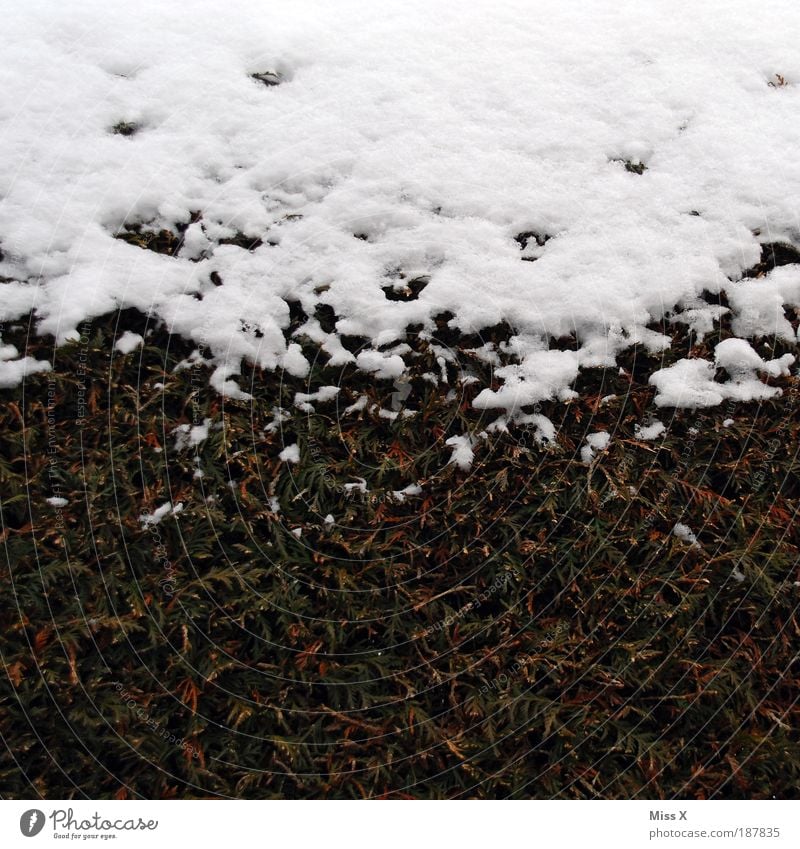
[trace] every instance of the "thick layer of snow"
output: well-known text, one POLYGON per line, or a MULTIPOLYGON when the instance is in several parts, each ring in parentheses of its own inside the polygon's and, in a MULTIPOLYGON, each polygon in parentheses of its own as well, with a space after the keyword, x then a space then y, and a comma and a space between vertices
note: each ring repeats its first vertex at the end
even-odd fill
MULTIPOLYGON (((800 161, 800 5, 787 0, 758 4, 735 0, 621 3, 617 0, 580 3, 429 0, 232 2, 148 0, 133 4, 28 0, 3 12, 4 48, 0 63, 0 321, 37 311, 40 331, 75 339, 80 320, 128 306, 150 313, 213 353, 217 390, 246 400, 236 381, 242 359, 303 376, 309 367, 298 346, 285 340, 290 299, 300 300, 309 316, 323 303, 338 315, 337 333, 366 336, 376 348, 403 338, 407 324, 420 323, 433 332, 432 316, 448 309, 458 327, 471 331, 506 320, 517 330, 516 365, 500 370, 501 388, 483 390, 477 406, 509 410, 546 398, 567 398, 579 368, 613 363, 616 352, 636 341, 657 351, 669 342, 645 326, 676 309, 699 332, 708 332, 718 311, 697 296, 726 290, 739 335, 770 331, 794 338, 782 305, 800 303, 800 269, 779 268, 760 281, 737 279, 759 258, 759 241, 796 240, 800 161), (188 224, 178 257, 157 254, 113 238, 126 224, 157 229, 188 224), (400 276, 430 279, 416 300, 387 300, 382 287, 396 285, 400 276), (263 241, 254 251, 219 242, 238 233, 263 241), (577 350, 549 350, 553 339, 576 336, 577 350), (275 71, 283 82, 269 87, 250 76, 275 71), (136 127, 132 136, 112 132, 121 121, 136 127)), ((365 350, 357 365, 381 378, 394 379, 403 371, 402 355, 365 350)), ((708 388, 704 365, 681 365, 697 404, 730 396, 708 388)), ((314 319, 304 329, 338 365, 354 357, 314 319)), ((0 385, 10 385, 43 365, 24 359, 2 360, 0 385)))

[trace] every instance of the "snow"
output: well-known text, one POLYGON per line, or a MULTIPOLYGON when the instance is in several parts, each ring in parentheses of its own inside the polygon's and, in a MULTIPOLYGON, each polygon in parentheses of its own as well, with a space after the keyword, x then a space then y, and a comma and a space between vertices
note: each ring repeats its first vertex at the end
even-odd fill
POLYGON ((134 333, 131 331, 125 331, 117 340, 115 344, 115 349, 124 355, 128 354, 144 343, 144 338, 139 334, 134 333))
POLYGON ((46 372, 51 370, 51 364, 45 361, 38 361, 34 358, 27 356, 17 359, 19 352, 15 346, 8 344, 0 344, 0 389, 13 387, 19 384, 28 375, 40 372, 46 372))
POLYGON ((764 360, 755 352, 746 340, 730 338, 719 343, 715 349, 714 363, 701 359, 683 359, 674 364, 651 375, 650 381, 657 389, 655 404, 660 407, 696 408, 717 406, 724 400, 729 399, 743 402, 773 398, 781 394, 781 388, 768 386, 758 378, 759 373, 774 377, 788 374, 796 358, 791 354, 785 354, 776 359, 764 360), (730 378, 724 382, 715 380, 717 368, 723 368, 730 378))
POLYGON ((409 497, 415 497, 421 495, 423 491, 421 487, 417 484, 411 484, 400 490, 392 491, 392 497, 399 502, 402 503, 409 497))
POLYGON ((344 484, 343 489, 348 496, 354 492, 358 492, 362 494, 365 494, 369 492, 367 485, 366 480, 358 477, 356 482, 351 482, 344 484))
POLYGON ((734 312, 733 327, 734 332, 742 336, 775 336, 787 342, 797 342, 797 337, 783 310, 784 303, 797 305, 800 300, 800 267, 790 265, 776 268, 765 277, 757 279, 750 278, 730 284, 725 289, 734 312))
POLYGON ((356 361, 359 368, 366 372, 372 373, 377 377, 383 379, 397 379, 402 375, 405 369, 405 363, 401 357, 397 355, 388 355, 378 351, 368 350, 358 354, 356 361))
POLYGON ((296 464, 300 462, 300 456, 299 447, 296 443, 291 445, 287 446, 280 452, 279 457, 280 460, 287 463, 296 464))
MULTIPOLYGON (((378 378, 393 380, 404 374, 404 354, 377 350, 403 338, 410 323, 435 336, 434 316, 449 310, 453 325, 469 333, 505 320, 514 327, 513 363, 497 369, 499 387, 482 389, 475 406, 512 413, 539 400, 568 400, 580 369, 614 365, 617 353, 637 342, 656 352, 670 341, 646 326, 665 317, 708 333, 721 314, 700 293, 726 293, 738 337, 768 333, 797 342, 782 308, 800 304, 800 268, 781 267, 756 280, 741 277, 759 258, 760 241, 796 241, 800 159, 800 5, 782 0, 755 7, 744 0, 626 4, 605 0, 588 3, 388 0, 381 3, 230 0, 223 15, 212 1, 143 0, 136 4, 25 2, 4 10, 0 118, 0 322, 17 320, 35 309, 39 331, 67 342, 83 319, 132 306, 203 346, 210 358, 212 387, 238 400, 251 398, 237 383, 243 360, 303 377, 310 367, 298 344, 285 338, 291 299, 311 317, 322 304, 337 314, 336 332, 326 333, 315 318, 298 331, 315 340, 334 366, 353 360, 339 338, 347 334, 367 339, 356 364, 378 378), (154 253, 113 237, 129 224, 149 230, 187 226, 178 257, 154 253), (382 290, 398 281, 398 268, 406 279, 428 278, 415 300, 389 301, 382 290), (263 242, 252 250, 221 242, 239 233, 263 242), (137 126, 132 136, 112 132, 121 121, 137 126), (560 351, 558 341, 570 335, 578 344, 560 351)), ((713 380, 713 364, 692 359, 658 372, 659 403, 692 406, 769 397, 773 390, 756 386, 761 365, 724 383, 713 380)), ((48 365, 16 354, 0 358, 0 387, 12 386, 48 365)))
POLYGON ((325 386, 312 393, 295 393, 294 405, 304 412, 314 412, 315 407, 309 402, 313 401, 321 403, 327 402, 335 398, 340 391, 340 387, 334 386, 325 386))
POLYGON ((264 428, 264 433, 273 433, 279 430, 282 424, 290 420, 291 416, 289 412, 279 407, 272 408, 273 421, 267 424, 264 428))
POLYGON ((660 421, 657 420, 646 426, 636 425, 635 430, 636 438, 645 441, 652 441, 663 435, 666 431, 665 425, 660 421))
POLYGON ((605 451, 610 443, 610 434, 607 432, 596 432, 587 434, 584 445, 581 449, 581 459, 583 463, 588 464, 592 462, 598 452, 605 451))
POLYGON ((205 418, 202 424, 193 426, 185 424, 180 425, 172 431, 175 436, 175 450, 179 452, 188 448, 195 448, 208 438, 210 429, 212 422, 211 418, 205 418))
POLYGON ((534 429, 534 439, 539 446, 555 442, 556 436, 556 430, 555 426, 550 419, 542 414, 538 414, 522 415, 517 417, 517 423, 521 425, 533 425, 534 429))
POLYGON ((145 528, 146 527, 159 524, 167 515, 176 515, 183 511, 184 505, 180 502, 173 507, 172 503, 168 501, 156 509, 153 513, 140 515, 139 520, 145 528))
POLYGON ((452 454, 448 464, 456 464, 461 470, 466 470, 470 469, 474 458, 474 450, 473 452, 474 439, 469 435, 457 435, 447 439, 445 444, 452 447, 452 454))
POLYGON ((680 522, 675 524, 673 530, 673 534, 682 541, 695 548, 700 548, 700 545, 694 532, 685 524, 680 522))
POLYGON ((369 398, 365 395, 360 395, 354 403, 348 406, 344 410, 344 414, 351 414, 351 413, 363 411, 367 405, 369 398))
POLYGON ((555 441, 556 435, 556 427, 549 418, 539 413, 525 414, 518 411, 507 416, 502 416, 487 425, 486 431, 490 433, 498 432, 503 433, 507 432, 510 424, 516 424, 524 427, 532 425, 534 429, 533 434, 535 443, 540 446, 545 446, 555 441))

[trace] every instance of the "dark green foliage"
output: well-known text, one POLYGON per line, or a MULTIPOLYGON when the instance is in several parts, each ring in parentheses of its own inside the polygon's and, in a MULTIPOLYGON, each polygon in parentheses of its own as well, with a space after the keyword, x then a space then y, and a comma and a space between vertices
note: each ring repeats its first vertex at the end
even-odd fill
MULTIPOLYGON (((394 387, 352 369, 328 369, 310 344, 305 348, 315 366, 305 381, 251 369, 241 381, 253 402, 224 401, 208 388, 206 368, 173 369, 193 348, 129 312, 85 326, 83 340, 54 351, 45 341, 6 331, 3 340, 53 361, 55 370, 2 393, 2 560, 0 718, 0 789, 5 797, 530 797, 545 798, 794 797, 800 778, 798 506, 800 425, 796 381, 783 380, 784 398, 759 405, 660 416, 670 430, 664 441, 641 442, 634 429, 652 407, 647 378, 659 361, 632 348, 618 369, 583 373, 576 402, 541 406, 558 428, 557 444, 544 449, 524 427, 477 439, 472 470, 450 466, 449 436, 481 432, 497 415, 475 411, 471 399, 492 377, 489 367, 463 348, 455 355, 481 382, 460 386, 456 367, 445 365, 455 399, 421 375, 442 372, 434 352, 417 338, 407 340, 417 353, 406 407, 417 415, 390 421, 369 407, 390 408, 394 387), (197 447, 201 477, 193 450, 175 451, 174 428, 206 419, 225 424, 197 447), (343 387, 338 399, 305 414, 293 408, 294 395, 334 383, 343 387), (603 428, 613 433, 609 449, 590 468, 578 461, 585 434, 603 428), (124 329, 151 333, 143 350, 111 357, 113 339, 124 329), (168 500, 185 508, 148 529, 139 519, 168 500), (700 545, 692 546, 671 533, 676 521, 692 527, 700 545), (263 432, 278 405, 294 413, 273 431, 263 432), (302 462, 286 465, 277 455, 297 441, 302 462), (423 493, 401 500, 391 494, 418 482, 423 493), (344 413, 361 393, 371 400, 363 412, 344 413), (363 477, 368 493, 342 488, 363 477), (61 509, 45 501, 57 493, 69 502, 61 509)), ((686 355, 689 342, 678 335, 664 363, 686 355)), ((691 352, 704 355, 717 338, 691 352)))
POLYGON ((646 165, 638 160, 624 159, 613 159, 612 161, 623 165, 626 171, 638 175, 642 175, 647 170, 648 170, 646 165))
POLYGON ((134 122, 120 121, 112 127, 112 133, 115 134, 125 136, 133 136, 139 129, 139 125, 134 122))
POLYGON ((273 87, 279 85, 283 82, 283 76, 279 73, 273 70, 269 70, 264 72, 254 73, 250 75, 252 79, 268 87, 273 87))

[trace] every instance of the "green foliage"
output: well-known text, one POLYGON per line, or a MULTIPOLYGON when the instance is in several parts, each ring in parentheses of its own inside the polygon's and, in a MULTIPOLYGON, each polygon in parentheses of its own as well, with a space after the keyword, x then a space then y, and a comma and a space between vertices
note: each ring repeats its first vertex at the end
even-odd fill
MULTIPOLYGON (((478 437, 495 416, 471 408, 476 391, 493 380, 490 368, 462 344, 444 390, 422 375, 442 373, 436 352, 416 337, 408 417, 384 418, 394 387, 350 368, 330 369, 304 341, 315 365, 306 380, 252 370, 241 382, 254 396, 250 403, 224 401, 208 388, 205 368, 175 368, 193 349, 130 312, 85 327, 82 341, 55 350, 45 341, 6 331, 4 340, 54 362, 54 370, 3 393, 1 466, 4 594, 0 600, 0 732, 7 747, 0 755, 0 788, 6 797, 517 797, 551 798, 793 797, 800 780, 797 508, 800 492, 797 381, 783 380, 786 397, 761 405, 662 416, 669 429, 663 441, 643 442, 635 435, 653 396, 645 381, 656 360, 633 348, 617 369, 582 374, 579 400, 540 408, 559 427, 556 445, 541 447, 525 427, 478 437), (174 428, 208 419, 220 425, 194 450, 176 451, 174 428), (334 383, 343 387, 337 399, 304 414, 293 408, 294 395, 334 383), (465 472, 450 464, 450 435, 476 434, 474 466, 465 472), (610 430, 610 448, 588 467, 578 457, 587 431, 610 430), (126 357, 111 353, 114 337, 127 328, 149 334, 145 347, 126 357), (139 520, 168 500, 184 510, 148 527, 139 520), (671 533, 676 521, 689 525, 699 537, 695 547, 671 533), (278 454, 297 441, 301 463, 284 464, 278 454), (276 406, 294 414, 271 431, 276 406), (402 499, 391 494, 415 483, 423 492, 402 499), (461 367, 481 377, 479 383, 458 383, 461 367), (366 409, 344 413, 363 393, 366 409), (361 477, 368 492, 343 489, 361 477), (46 502, 55 494, 68 500, 62 509, 46 502)), ((687 354, 691 342, 677 333, 665 363, 687 354)), ((161 239, 170 253, 177 245, 160 235, 129 232, 128 241, 161 239)), ((690 350, 702 355, 716 339, 690 350)))

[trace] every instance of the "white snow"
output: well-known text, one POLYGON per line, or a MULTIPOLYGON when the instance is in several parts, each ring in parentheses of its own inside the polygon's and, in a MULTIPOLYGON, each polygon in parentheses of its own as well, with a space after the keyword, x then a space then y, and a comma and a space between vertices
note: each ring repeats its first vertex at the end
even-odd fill
POLYGON ((212 420, 209 418, 205 418, 202 424, 193 426, 186 424, 180 425, 172 431, 175 436, 175 450, 179 452, 188 448, 195 448, 208 438, 212 420))
POLYGON ((375 350, 367 350, 358 354, 356 361, 359 368, 367 372, 373 373, 377 378, 386 379, 395 379, 400 377, 405 369, 405 363, 399 355, 386 354, 375 350))
POLYGON ((139 520, 145 527, 158 524, 167 516, 173 514, 178 514, 183 511, 184 505, 180 502, 173 507, 172 503, 168 501, 163 504, 150 514, 144 514, 140 515, 139 520))
POLYGON ((667 431, 665 426, 661 421, 657 420, 646 426, 636 424, 635 431, 636 438, 645 441, 652 441, 663 435, 667 431))
POLYGON ((280 460, 287 463, 296 464, 300 462, 300 454, 299 447, 296 443, 291 445, 287 446, 280 452, 279 457, 280 460))
POLYGON ((683 359, 674 364, 651 375, 649 382, 657 387, 655 405, 660 406, 695 408, 716 406, 726 399, 741 401, 765 400, 782 394, 780 388, 768 386, 758 378, 758 372, 773 377, 789 374, 789 367, 796 361, 793 355, 785 354, 778 358, 766 361, 755 352, 746 340, 730 338, 719 343, 715 349, 715 364, 703 359, 683 359), (730 378, 723 382, 715 380, 716 372, 715 367, 725 369, 730 378))
POLYGON ((556 434, 556 430, 555 426, 550 419, 542 414, 538 414, 523 415, 517 416, 516 422, 521 425, 533 425, 534 429, 534 439, 539 446, 555 442, 556 434))
POLYGON ((357 478, 357 482, 350 482, 343 485, 343 488, 346 494, 349 495, 354 492, 358 492, 365 494, 369 492, 365 479, 361 478, 357 478))
POLYGON ((294 405, 304 412, 314 412, 314 408, 310 401, 322 403, 327 402, 335 398, 340 391, 340 387, 334 386, 325 386, 312 393, 295 393, 294 405))
POLYGON ((686 524, 678 522, 675 525, 673 529, 673 533, 677 538, 693 547, 697 548, 701 547, 694 532, 686 524))
POLYGON ((344 409, 344 414, 348 414, 364 410, 367 405, 369 398, 365 395, 360 395, 355 402, 344 409))
POLYGON ((272 409, 273 421, 266 425, 264 428, 264 433, 273 433, 280 429, 281 424, 291 419, 291 414, 287 411, 278 407, 272 409))
POLYGON ((393 498, 402 504, 408 497, 415 497, 422 494, 423 490, 418 484, 411 484, 400 490, 392 491, 393 498))
POLYGON ((506 433, 509 429, 509 424, 516 424, 523 427, 532 425, 534 429, 533 434, 536 445, 545 446, 555 441, 556 435, 556 428, 549 418, 539 413, 531 414, 523 414, 520 410, 516 412, 499 417, 485 427, 488 433, 506 433))
POLYGON ((144 337, 131 331, 126 331, 116 340, 115 349, 124 355, 128 354, 144 343, 144 337))
MULTIPOLYGON (((38 361, 34 358, 27 356, 17 359, 19 352, 14 345, 0 343, 0 389, 13 387, 19 384, 27 375, 39 372, 46 372, 51 370, 50 362, 38 361)), ((0 309, 2 309, 2 301, 0 301, 0 309)))
POLYGON ((581 459, 583 463, 588 464, 592 462, 598 452, 605 451, 610 443, 610 434, 607 432, 596 432, 587 434, 584 445, 581 449, 581 459))
MULTIPOLYGON (((637 342, 656 352, 670 341, 646 326, 665 317, 708 333, 721 311, 698 296, 726 292, 737 336, 770 332, 796 342, 782 307, 800 304, 800 268, 784 266, 757 280, 739 279, 759 258, 759 242, 795 239, 800 168, 800 4, 778 0, 757 7, 745 0, 597 2, 384 0, 380 3, 230 0, 223 15, 212 0, 142 0, 136 4, 29 0, 3 10, 4 48, 0 63, 0 323, 36 312, 39 330, 65 342, 83 319, 132 306, 205 347, 215 389, 242 401, 251 398, 237 383, 243 360, 303 377, 310 367, 298 344, 285 338, 291 300, 299 300, 308 316, 326 304, 338 317, 332 334, 313 319, 298 331, 316 340, 335 366, 353 360, 339 336, 362 335, 372 344, 355 356, 359 367, 379 378, 396 379, 405 369, 403 354, 377 350, 403 338, 410 323, 435 333, 433 316, 450 310, 453 325, 470 333, 506 319, 515 329, 514 364, 498 368, 499 389, 484 388, 475 405, 512 412, 542 399, 569 399, 580 368, 614 365, 616 353, 637 342), (178 257, 153 253, 113 237, 127 225, 171 229, 188 224, 178 257), (415 300, 389 301, 383 293, 401 270, 406 279, 429 279, 415 300), (252 251, 219 242, 239 232, 264 242, 252 251), (267 87, 250 74, 278 73, 282 84, 267 87), (552 342, 572 335, 577 350, 559 350, 552 342), (111 132, 122 121, 138 126, 133 136, 111 132), (640 175, 625 169, 624 159, 647 167, 640 175), (535 233, 522 248, 515 235, 535 233)), ((660 371, 660 403, 698 406, 769 397, 752 371, 724 385, 713 381, 713 366, 694 359, 660 371)), ((0 359, 0 387, 12 386, 48 364, 16 356, 0 359)))
POLYGON ((458 435, 448 438, 445 444, 452 447, 452 454, 448 464, 456 464, 461 470, 466 470, 470 469, 474 458, 473 446, 475 441, 469 434, 465 435, 458 435))

